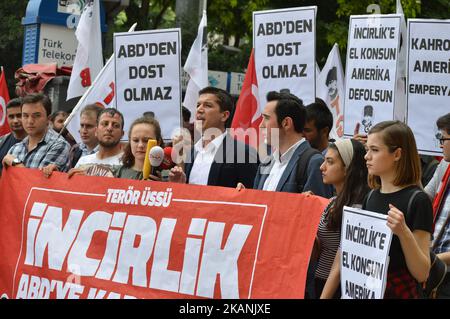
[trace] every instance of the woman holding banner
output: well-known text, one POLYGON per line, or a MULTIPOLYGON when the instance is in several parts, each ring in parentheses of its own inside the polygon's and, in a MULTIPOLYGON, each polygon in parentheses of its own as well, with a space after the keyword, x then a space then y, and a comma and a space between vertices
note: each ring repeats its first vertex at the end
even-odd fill
MULTIPOLYGON (((156 119, 149 117, 140 117, 133 122, 129 130, 129 142, 125 147, 122 159, 123 166, 116 166, 114 169, 114 177, 141 180, 143 175, 143 170, 146 153, 147 143, 150 138, 156 140, 159 146, 163 147, 163 141, 161 133, 161 129, 159 123, 156 119)), ((157 176, 150 175, 150 179, 159 180, 157 176)))
MULTIPOLYGON (((407 299, 423 297, 418 286, 427 279, 430 269, 430 242, 433 218, 431 201, 420 186, 421 173, 419 157, 413 133, 409 127, 400 121, 386 121, 376 124, 369 132, 367 144, 368 150, 365 158, 367 162, 369 186, 373 189, 364 200, 363 209, 387 215, 387 226, 394 232, 389 253, 390 260, 387 275, 386 289, 384 299, 396 298, 407 299)), ((339 284, 339 270, 340 258, 338 253, 335 262, 322 294, 321 298, 330 298, 339 284)))
MULTIPOLYGON (((330 144, 325 156, 325 160, 319 169, 322 171, 323 180, 324 184, 333 185, 336 191, 336 196, 331 199, 329 204, 323 213, 318 228, 317 237, 319 241, 320 251, 318 257, 318 264, 315 273, 315 287, 317 296, 321 295, 324 286, 329 275, 332 264, 339 246, 342 220, 342 211, 344 206, 361 207, 364 197, 368 194, 369 188, 365 183, 361 183, 361 180, 367 180, 367 169, 364 157, 366 152, 363 144, 355 140, 346 140, 342 139, 330 144)), ((339 299, 340 291, 336 291, 334 297, 339 299)))

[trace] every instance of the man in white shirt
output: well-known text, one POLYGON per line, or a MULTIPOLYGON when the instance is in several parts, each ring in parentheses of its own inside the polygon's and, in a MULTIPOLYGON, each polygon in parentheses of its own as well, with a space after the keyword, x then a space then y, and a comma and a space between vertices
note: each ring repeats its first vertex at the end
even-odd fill
POLYGON ((240 182, 251 189, 258 165, 258 160, 256 151, 247 145, 237 141, 225 131, 231 122, 230 116, 233 109, 233 102, 231 96, 226 91, 216 88, 208 87, 199 91, 199 98, 197 104, 196 121, 199 125, 198 129, 202 132, 202 137, 188 153, 188 158, 185 163, 185 172, 179 167, 173 168, 169 176, 170 181, 177 182, 201 185, 207 185, 229 187, 234 187, 240 182))
POLYGON ((123 128, 124 126, 124 119, 122 113, 113 108, 106 108, 99 113, 98 117, 96 134, 99 144, 99 150, 95 153, 90 155, 82 156, 74 168, 69 171, 69 177, 75 175, 90 175, 88 169, 95 165, 101 165, 104 169, 109 168, 115 165, 122 165, 121 158, 123 154, 121 150, 120 140, 124 134, 123 128))

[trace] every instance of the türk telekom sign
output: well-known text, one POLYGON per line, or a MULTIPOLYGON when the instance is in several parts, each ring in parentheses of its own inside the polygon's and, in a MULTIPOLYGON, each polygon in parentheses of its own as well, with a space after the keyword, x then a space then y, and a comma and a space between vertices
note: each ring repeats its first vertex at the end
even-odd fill
POLYGON ((46 25, 41 25, 41 29, 39 41, 38 59, 38 63, 50 63, 57 62, 58 66, 69 66, 73 65, 75 58, 77 46, 77 42, 74 29, 68 29, 67 27, 54 25, 44 24, 46 25))
MULTIPOLYGON (((24 27, 24 43, 22 64, 47 63, 57 63, 59 67, 73 65, 76 53, 78 43, 75 34, 76 27, 80 18, 81 9, 87 0, 37 0, 29 2, 26 12, 26 16, 21 20, 24 27)), ((103 1, 95 0, 100 2, 100 13, 102 32, 106 32, 105 13, 103 1)))

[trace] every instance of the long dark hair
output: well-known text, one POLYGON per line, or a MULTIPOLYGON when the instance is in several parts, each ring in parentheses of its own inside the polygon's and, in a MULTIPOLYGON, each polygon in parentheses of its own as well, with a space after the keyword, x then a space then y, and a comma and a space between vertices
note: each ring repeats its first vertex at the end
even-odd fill
MULTIPOLYGON (((161 133, 161 129, 159 123, 156 119, 147 117, 140 117, 133 122, 130 127, 128 137, 130 140, 132 131, 135 125, 140 124, 147 124, 153 126, 157 141, 157 145, 164 147, 164 145, 161 133)), ((132 153, 131 148, 130 141, 126 144, 122 158, 122 162, 124 167, 130 168, 134 165, 135 159, 132 153)))
MULTIPOLYGON (((346 171, 346 175, 343 188, 340 194, 337 195, 334 205, 331 207, 330 212, 327 217, 327 225, 329 229, 336 231, 341 229, 343 206, 351 206, 355 204, 362 204, 364 198, 370 189, 366 183, 368 174, 366 163, 364 157, 366 153, 365 147, 358 141, 352 139, 351 141, 353 149, 353 157, 348 167, 345 167, 346 171)), ((330 143, 329 147, 335 150, 339 153, 338 149, 334 143, 330 143)))

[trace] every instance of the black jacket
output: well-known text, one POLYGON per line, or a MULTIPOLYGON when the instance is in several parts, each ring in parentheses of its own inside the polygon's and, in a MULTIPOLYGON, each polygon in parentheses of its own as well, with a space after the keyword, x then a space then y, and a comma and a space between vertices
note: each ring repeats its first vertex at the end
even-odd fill
MULTIPOLYGON (((216 154, 210 169, 207 185, 229 187, 235 188, 238 182, 240 182, 244 184, 246 188, 253 188, 253 184, 259 164, 258 156, 256 150, 243 143, 236 140, 227 133, 224 139, 216 154)), ((188 184, 196 153, 194 148, 192 148, 185 165, 185 171, 188 184)))

